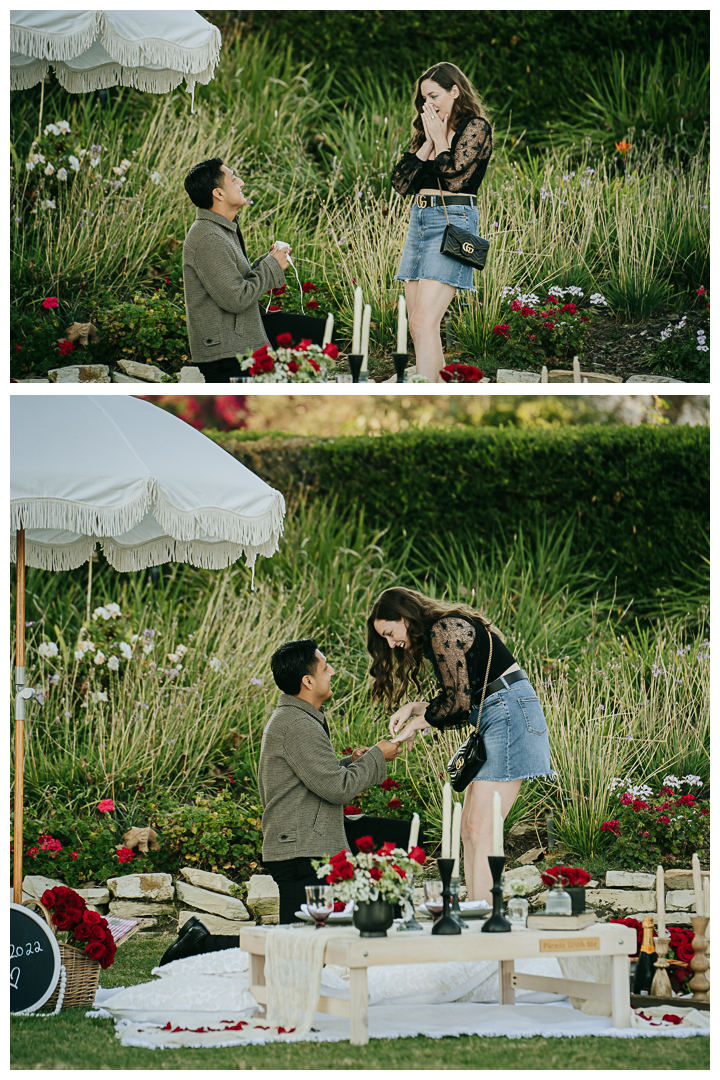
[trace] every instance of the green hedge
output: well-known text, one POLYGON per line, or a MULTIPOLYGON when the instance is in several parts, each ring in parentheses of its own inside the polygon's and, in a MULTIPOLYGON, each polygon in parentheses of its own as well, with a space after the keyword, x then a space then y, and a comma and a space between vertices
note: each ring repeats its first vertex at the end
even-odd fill
POLYGON ((704 427, 590 426, 575 429, 517 431, 508 429, 432 430, 368 437, 314 439, 211 434, 234 456, 286 494, 298 486, 323 497, 338 496, 340 506, 362 508, 371 524, 420 534, 470 533, 480 545, 498 534, 533 528, 539 521, 576 521, 575 542, 604 572, 613 567, 621 594, 646 597, 669 585, 682 585, 688 573, 683 564, 695 567, 708 553, 709 513, 709 429, 704 427))

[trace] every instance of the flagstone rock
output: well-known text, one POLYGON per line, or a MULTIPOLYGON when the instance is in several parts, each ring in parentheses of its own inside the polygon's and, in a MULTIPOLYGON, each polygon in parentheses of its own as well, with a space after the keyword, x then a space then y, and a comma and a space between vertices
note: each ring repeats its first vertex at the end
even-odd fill
POLYGON ((232 895, 232 890, 234 883, 224 875, 216 873, 212 873, 189 867, 183 867, 180 872, 183 876, 190 884, 216 892, 228 895, 232 895))
POLYGON ((179 914, 179 929, 192 917, 198 918, 212 935, 225 935, 238 934, 243 927, 247 927, 247 921, 233 920, 227 919, 220 916, 194 910, 182 909, 179 914))
POLYGON ((656 878, 654 874, 638 872, 614 871, 607 871, 605 884, 610 887, 621 887, 654 888, 656 884, 656 878))
POLYGON ((40 875, 27 875, 23 880, 22 886, 23 892, 27 894, 31 898, 41 900, 44 891, 60 886, 67 887, 64 882, 40 875))
POLYGON ((667 889, 685 889, 694 888, 693 874, 691 870, 674 869, 665 870, 665 884, 667 889))
POLYGON ((544 849, 540 847, 536 847, 531 849, 523 854, 517 861, 522 865, 527 865, 535 862, 543 853, 544 849))
POLYGON ((136 384, 141 383, 145 380, 135 378, 125 375, 120 372, 113 372, 112 377, 112 382, 117 383, 134 383, 136 384))
POLYGON ((627 379, 627 383, 681 383, 683 380, 674 379, 669 377, 665 377, 653 375, 633 375, 627 379))
POLYGON ((75 891, 86 900, 86 904, 103 905, 108 904, 110 900, 110 894, 108 888, 77 888, 75 891))
MULTIPOLYGON (((622 383, 623 379, 619 377, 600 373, 584 371, 580 370, 580 382, 595 383, 622 383)), ((574 382, 574 372, 566 370, 556 369, 548 373, 548 383, 570 383, 574 382)))
POLYGON ((666 892, 666 911, 692 911, 694 914, 695 906, 695 894, 693 889, 686 889, 680 890, 674 889, 666 892))
POLYGON ((137 873, 108 879, 107 884, 114 897, 121 899, 136 899, 150 901, 161 901, 172 900, 174 896, 171 875, 166 873, 137 873))
POLYGON ((538 383, 542 380, 540 373, 510 369, 498 369, 496 373, 496 383, 538 383))
POLYGON ((183 383, 204 383, 205 379, 199 367, 195 366, 184 366, 180 371, 178 379, 178 382, 183 383))
POLYGON ((634 916, 634 912, 656 910, 656 895, 654 891, 644 890, 595 889, 586 889, 586 903, 589 908, 600 907, 628 913, 634 916))
POLYGON ((159 368, 150 364, 124 359, 120 359, 117 364, 125 374, 144 381, 157 382, 162 382, 165 377, 165 373, 159 368))
POLYGON ((178 879, 176 886, 177 896, 182 902, 216 915, 234 920, 249 920, 250 916, 244 904, 238 899, 194 886, 178 879))
POLYGON ((50 381, 56 383, 109 383, 109 367, 105 365, 93 364, 95 365, 72 365, 58 369, 52 369, 47 373, 50 381))
POLYGON ((279 893, 278 886, 270 875, 252 875, 249 881, 246 901, 256 918, 260 918, 266 915, 272 915, 279 914, 279 893))
POLYGON ((531 893, 542 887, 543 884, 539 870, 535 866, 531 864, 506 871, 504 875, 504 886, 503 897, 507 898, 513 894, 509 888, 510 883, 521 881, 526 885, 527 894, 531 893))
POLYGON ((130 900, 112 900, 109 905, 109 914, 122 918, 145 917, 154 917, 162 915, 176 916, 176 908, 173 904, 156 902, 152 903, 146 903, 130 900))

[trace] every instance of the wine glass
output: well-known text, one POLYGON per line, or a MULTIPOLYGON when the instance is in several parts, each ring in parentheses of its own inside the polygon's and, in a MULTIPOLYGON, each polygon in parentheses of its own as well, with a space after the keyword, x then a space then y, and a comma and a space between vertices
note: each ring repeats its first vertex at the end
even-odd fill
POLYGON ((333 901, 330 897, 330 888, 326 885, 319 885, 315 886, 305 886, 308 913, 314 918, 316 929, 324 927, 326 918, 333 910, 333 901))
POLYGON ((442 897, 443 885, 442 881, 429 881, 424 883, 425 901, 425 905, 432 917, 434 922, 442 913, 444 906, 443 895, 442 897))

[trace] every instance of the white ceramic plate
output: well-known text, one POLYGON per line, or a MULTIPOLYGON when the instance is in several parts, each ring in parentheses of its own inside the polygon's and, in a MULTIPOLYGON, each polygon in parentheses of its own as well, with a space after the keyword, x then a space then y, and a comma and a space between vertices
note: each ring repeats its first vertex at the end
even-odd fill
MULTIPOLYGON (((346 905, 344 911, 340 912, 333 912, 326 918, 326 922, 341 923, 352 923, 352 914, 354 906, 354 901, 350 900, 346 905)), ((301 920, 314 923, 315 921, 308 911, 307 904, 302 904, 300 910, 295 912, 296 917, 301 920)))
MULTIPOLYGON (((465 901, 459 903, 460 910, 463 917, 468 918, 487 918, 492 912, 492 908, 488 905, 484 905, 482 901, 465 901)), ((431 913, 428 910, 425 903, 420 905, 418 910, 431 917, 431 913)))

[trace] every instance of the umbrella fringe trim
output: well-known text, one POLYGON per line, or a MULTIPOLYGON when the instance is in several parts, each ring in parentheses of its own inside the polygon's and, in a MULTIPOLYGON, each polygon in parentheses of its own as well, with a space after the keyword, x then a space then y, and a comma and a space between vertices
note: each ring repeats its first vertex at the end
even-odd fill
MULTIPOLYGON (((76 569, 88 561, 92 555, 96 544, 96 537, 89 536, 80 538, 72 544, 61 548, 42 544, 26 539, 25 558, 25 563, 27 567, 53 571, 59 571, 76 569)), ((16 563, 16 537, 11 536, 11 562, 16 563)))
POLYGON ((278 548, 274 540, 257 547, 236 545, 228 542, 212 543, 174 541, 167 536, 133 548, 125 548, 108 539, 100 543, 108 563, 120 572, 132 572, 169 562, 186 563, 200 568, 214 570, 225 569, 244 555, 249 568, 253 568, 259 554, 270 558, 278 548))
POLYGON ((214 68, 219 60, 222 39, 219 29, 211 24, 206 24, 211 31, 209 39, 204 46, 189 48, 157 38, 144 39, 142 44, 126 40, 118 33, 108 17, 111 13, 102 12, 99 22, 100 38, 104 47, 114 60, 125 67, 143 67, 144 63, 159 64, 168 69, 198 76, 210 67, 214 68))
POLYGON ((26 64, 21 67, 15 67, 11 66, 11 90, 26 90, 32 88, 44 79, 49 69, 49 64, 48 60, 34 59, 30 63, 26 64))
POLYGON ((235 545, 260 549, 268 543, 275 543, 275 551, 284 526, 285 500, 280 491, 272 490, 273 501, 271 507, 261 515, 253 518, 214 507, 200 508, 190 511, 179 510, 159 490, 153 504, 152 513, 159 526, 168 536, 180 541, 203 541, 203 534, 235 545))
POLYGON ((61 499, 45 498, 20 499, 11 501, 11 530, 14 532, 21 528, 30 529, 47 529, 77 533, 83 536, 105 536, 122 535, 138 525, 157 498, 157 480, 149 475, 144 481, 143 488, 138 495, 121 506, 101 508, 61 499))
POLYGON ((81 28, 65 34, 26 27, 10 25, 10 45, 11 51, 46 60, 72 60, 88 50, 98 37, 101 12, 88 12, 89 17, 86 24, 81 28))
POLYGON ((154 71, 142 68, 136 69, 123 68, 120 64, 113 62, 100 67, 84 71, 78 71, 63 63, 53 64, 59 82, 68 93, 85 93, 100 89, 106 89, 119 85, 135 88, 140 91, 161 94, 168 93, 178 87, 185 76, 180 71, 154 71))

